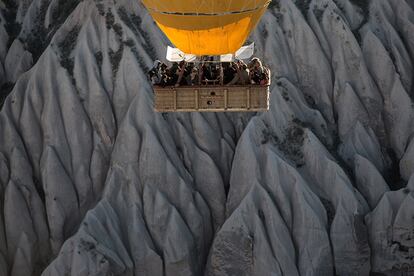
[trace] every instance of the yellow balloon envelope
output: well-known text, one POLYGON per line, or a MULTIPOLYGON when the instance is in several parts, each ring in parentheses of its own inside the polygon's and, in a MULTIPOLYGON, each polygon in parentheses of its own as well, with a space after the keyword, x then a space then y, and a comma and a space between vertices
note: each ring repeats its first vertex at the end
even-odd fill
POLYGON ((142 0, 144 4, 160 28, 167 36, 174 45, 182 51, 188 54, 203 55, 218 55, 231 53, 235 53, 243 44, 251 32, 255 27, 266 10, 270 0, 142 0))

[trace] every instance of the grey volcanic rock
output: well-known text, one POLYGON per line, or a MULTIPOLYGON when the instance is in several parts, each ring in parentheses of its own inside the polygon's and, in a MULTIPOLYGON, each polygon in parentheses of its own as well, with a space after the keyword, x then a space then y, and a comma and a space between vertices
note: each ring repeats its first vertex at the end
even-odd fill
POLYGON ((371 208, 375 208, 380 200, 384 193, 389 191, 389 187, 375 166, 367 159, 360 155, 356 155, 354 162, 354 173, 356 181, 356 185, 358 190, 364 197, 371 208))
POLYGON ((410 177, 414 172, 414 139, 411 139, 411 140, 408 146, 404 155, 401 159, 400 161, 399 168, 401 173, 401 177, 405 180, 408 180, 410 177))
POLYGON ((406 187, 397 191, 393 191, 385 193, 373 212, 368 215, 366 219, 370 235, 370 242, 373 252, 371 260, 373 271, 378 271, 391 273, 397 270, 404 271, 409 270, 413 265, 412 250, 413 252, 412 231, 413 209, 413 198, 414 178, 412 177, 406 187))
POLYGON ((14 41, 9 50, 5 60, 6 76, 6 81, 8 82, 15 83, 20 75, 28 70, 32 67, 33 59, 31 53, 25 50, 23 45, 20 40, 14 40, 14 41))
MULTIPOLYGON (((230 182, 230 190, 227 203, 228 219, 217 234, 210 253, 207 274, 212 275, 264 275, 268 273, 295 275, 303 274, 316 275, 328 275, 333 273, 331 249, 328 236, 328 223, 326 213, 320 199, 310 190, 309 185, 297 170, 297 165, 302 162, 299 151, 304 133, 302 127, 291 121, 289 117, 274 117, 269 114, 263 114, 262 116, 252 119, 239 141, 233 164, 232 175, 230 182), (289 162, 289 157, 295 160, 289 162), (289 140, 288 136, 295 139, 289 140), (284 126, 288 127, 285 131, 284 126)), ((272 108, 276 109, 285 107, 285 114, 296 111, 300 114, 302 101, 286 101, 275 88, 272 97, 272 108)), ((317 125, 324 122, 319 112, 309 109, 301 112, 308 118, 309 125, 317 125)), ((290 94, 294 99, 296 90, 292 90, 290 94)))
POLYGON ((164 58, 168 42, 138 0, 90 0, 78 1, 48 0, 11 0, 0 3, 0 98, 9 93, 0 115, 0 275, 300 275, 368 275, 372 272, 388 275, 410 275, 413 270, 414 151, 413 120, 414 2, 410 0, 316 0, 308 1, 274 0, 249 40, 255 41, 258 55, 272 68, 273 78, 269 112, 253 114, 205 113, 160 114, 153 111, 153 94, 145 74, 155 58, 164 58))
POLYGON ((7 44, 9 40, 9 38, 8 34, 6 30, 6 20, 3 14, 5 12, 5 8, 3 3, 1 4, 0 5, 0 86, 4 83, 6 82, 6 78, 4 64, 7 53, 7 44))
MULTIPOLYGON (((366 31, 364 38, 364 50, 369 69, 378 86, 384 100, 384 120, 388 130, 388 139, 398 158, 404 153, 408 140, 412 133, 412 120, 413 112, 410 98, 402 82, 401 75, 397 72, 390 56, 385 48, 378 39, 371 31, 366 31)), ((412 75, 412 71, 410 67, 408 75, 412 75)))

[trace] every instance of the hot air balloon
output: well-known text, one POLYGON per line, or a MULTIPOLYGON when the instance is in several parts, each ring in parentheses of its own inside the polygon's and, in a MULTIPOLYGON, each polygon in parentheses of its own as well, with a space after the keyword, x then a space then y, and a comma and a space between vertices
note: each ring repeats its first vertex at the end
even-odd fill
MULTIPOLYGON (((176 47, 175 51, 169 47, 170 60, 173 52, 184 60, 190 60, 196 63, 200 62, 200 57, 215 56, 214 61, 228 61, 235 57, 237 52, 242 56, 253 47, 242 47, 251 32, 257 24, 269 5, 270 0, 141 0, 159 27, 176 47)), ((154 86, 155 98, 155 110, 160 111, 252 111, 267 110, 269 103, 269 85, 262 86, 256 85, 224 86, 222 82, 217 84, 186 87, 160 87, 154 86)))

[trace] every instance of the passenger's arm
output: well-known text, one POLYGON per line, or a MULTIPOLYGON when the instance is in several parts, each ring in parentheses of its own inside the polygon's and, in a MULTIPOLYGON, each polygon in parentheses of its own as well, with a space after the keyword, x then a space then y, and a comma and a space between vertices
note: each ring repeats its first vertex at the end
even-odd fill
POLYGON ((178 79, 176 84, 175 85, 176 87, 180 85, 181 81, 182 80, 185 69, 185 65, 186 67, 185 62, 182 67, 181 66, 180 71, 178 79))
POLYGON ((238 82, 239 78, 239 74, 235 74, 235 75, 231 82, 230 82, 226 85, 234 85, 238 82))

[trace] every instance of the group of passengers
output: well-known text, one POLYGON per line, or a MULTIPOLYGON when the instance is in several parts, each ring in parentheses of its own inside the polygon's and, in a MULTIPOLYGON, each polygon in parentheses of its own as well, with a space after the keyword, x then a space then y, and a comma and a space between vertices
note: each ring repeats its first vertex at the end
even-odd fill
POLYGON ((158 60, 155 61, 152 69, 148 72, 148 76, 152 84, 164 87, 167 86, 177 86, 210 85, 248 85, 252 84, 261 85, 266 85, 270 84, 270 71, 267 67, 263 66, 259 58, 254 58, 247 64, 240 60, 235 61, 237 62, 224 62, 220 63, 204 62, 197 65, 193 63, 182 61, 179 63, 174 62, 170 67, 158 60))

